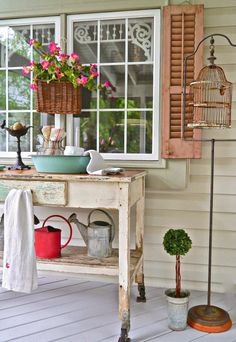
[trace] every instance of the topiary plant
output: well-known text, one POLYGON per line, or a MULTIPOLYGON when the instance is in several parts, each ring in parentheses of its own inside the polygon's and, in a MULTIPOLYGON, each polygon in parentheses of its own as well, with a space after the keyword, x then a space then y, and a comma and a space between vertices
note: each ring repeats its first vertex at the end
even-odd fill
POLYGON ((177 256, 176 257, 176 267, 175 265, 176 273, 176 283, 175 298, 179 298, 181 294, 181 283, 180 262, 180 256, 185 254, 191 249, 192 245, 192 241, 186 232, 182 229, 169 229, 166 233, 163 240, 163 244, 164 248, 168 254, 177 256))

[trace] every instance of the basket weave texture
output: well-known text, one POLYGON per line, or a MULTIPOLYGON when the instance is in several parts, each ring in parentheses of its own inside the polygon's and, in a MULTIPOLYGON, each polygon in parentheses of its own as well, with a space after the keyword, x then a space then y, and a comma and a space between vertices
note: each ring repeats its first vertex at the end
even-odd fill
POLYGON ((42 112, 50 114, 80 114, 82 105, 82 91, 80 86, 76 88, 73 87, 72 83, 65 81, 52 81, 48 83, 44 80, 38 80, 37 83, 38 89, 36 93, 36 108, 38 112, 42 112))

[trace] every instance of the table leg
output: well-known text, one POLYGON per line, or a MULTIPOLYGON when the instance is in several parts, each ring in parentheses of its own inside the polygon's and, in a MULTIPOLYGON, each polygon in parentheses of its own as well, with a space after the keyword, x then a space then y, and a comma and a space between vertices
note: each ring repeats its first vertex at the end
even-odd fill
POLYGON ((119 220, 119 317, 122 323, 121 328, 121 334, 118 342, 127 342, 131 340, 128 337, 128 333, 130 329, 130 210, 128 201, 129 197, 129 190, 128 185, 125 184, 120 186, 120 197, 119 220))
MULTIPOLYGON (((143 256, 143 249, 144 229, 144 206, 145 202, 144 195, 144 190, 143 191, 143 195, 136 204, 136 249, 140 251, 142 251, 141 252, 143 256)), ((137 298, 137 302, 146 302, 146 298, 144 280, 144 269, 143 260, 142 258, 142 262, 136 275, 135 280, 138 285, 139 296, 137 298)), ((144 189, 144 185, 143 188, 144 189)))

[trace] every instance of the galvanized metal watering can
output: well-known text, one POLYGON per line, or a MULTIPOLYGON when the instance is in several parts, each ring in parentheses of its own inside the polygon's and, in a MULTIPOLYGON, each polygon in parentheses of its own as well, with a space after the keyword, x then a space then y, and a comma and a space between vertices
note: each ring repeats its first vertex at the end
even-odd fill
POLYGON ((60 215, 51 215, 44 220, 43 225, 42 227, 35 230, 35 248, 36 256, 39 258, 46 259, 57 258, 61 256, 61 249, 66 247, 69 243, 72 237, 72 228, 70 222, 64 217, 60 215), (45 226, 46 222, 51 218, 55 218, 55 217, 63 219, 68 225, 70 230, 69 238, 68 238, 67 242, 63 245, 61 245, 61 230, 57 228, 55 228, 51 226, 45 226))
POLYGON ((115 225, 113 219, 106 211, 99 209, 94 209, 89 213, 88 220, 88 226, 85 225, 78 220, 76 214, 74 213, 69 217, 68 221, 75 223, 78 228, 87 247, 88 252, 88 256, 99 258, 107 257, 111 256, 112 252, 112 242, 114 238, 115 234, 115 225), (110 222, 102 221, 95 221, 91 222, 91 216, 96 210, 103 213, 109 218, 110 222))

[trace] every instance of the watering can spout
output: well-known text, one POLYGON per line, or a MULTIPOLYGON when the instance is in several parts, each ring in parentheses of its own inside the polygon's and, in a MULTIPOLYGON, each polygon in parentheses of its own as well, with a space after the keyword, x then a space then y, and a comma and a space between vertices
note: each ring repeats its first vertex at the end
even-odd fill
POLYGON ((72 213, 68 219, 68 220, 70 223, 74 223, 77 227, 87 247, 88 238, 88 235, 87 226, 80 222, 79 221, 77 218, 77 216, 74 212, 73 215, 72 213))

